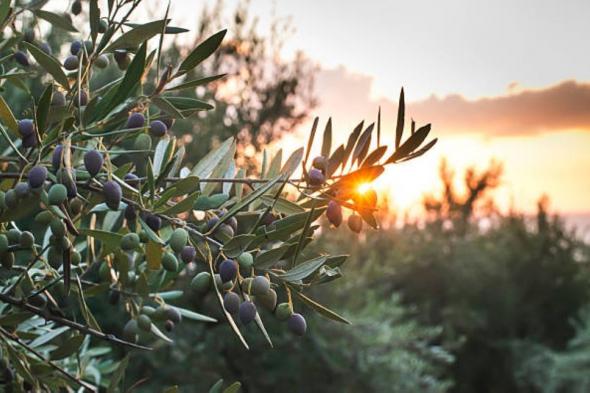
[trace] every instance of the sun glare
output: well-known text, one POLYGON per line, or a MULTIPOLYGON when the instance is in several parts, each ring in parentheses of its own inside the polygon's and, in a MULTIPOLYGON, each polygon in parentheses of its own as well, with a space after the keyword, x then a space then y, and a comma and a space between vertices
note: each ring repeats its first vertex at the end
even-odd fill
POLYGON ((365 183, 362 183, 357 186, 357 190, 356 190, 358 194, 362 195, 372 189, 372 184, 368 182, 363 182, 365 183))

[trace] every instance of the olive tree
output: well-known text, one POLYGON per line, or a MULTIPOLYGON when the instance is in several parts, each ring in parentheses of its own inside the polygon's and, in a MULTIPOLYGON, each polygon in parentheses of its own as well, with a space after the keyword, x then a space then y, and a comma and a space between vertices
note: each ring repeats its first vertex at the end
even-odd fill
POLYGON ((395 141, 391 149, 381 143, 380 117, 366 128, 362 122, 350 133, 347 143, 333 149, 331 120, 324 127, 320 157, 310 158, 319 121, 315 120, 307 145, 295 151, 283 162, 281 153, 262 161, 259 178, 236 166, 236 141, 230 137, 195 164, 185 161, 186 147, 167 132, 176 119, 195 119, 199 112, 214 109, 210 103, 176 95, 179 86, 204 85, 218 76, 190 79, 186 77, 220 46, 226 31, 221 31, 200 42, 187 56, 167 65, 161 59, 163 35, 187 32, 170 24, 167 9, 162 19, 140 24, 129 19, 142 0, 110 0, 106 3, 74 1, 66 14, 45 10, 46 1, 0 1, 2 87, 5 95, 19 88, 29 94, 29 106, 17 114, 0 95, 0 131, 3 149, 0 166, 0 341, 2 382, 16 391, 56 391, 63 388, 96 391, 103 386, 114 392, 121 387, 130 352, 146 352, 173 341, 174 327, 181 323, 227 323, 246 350, 250 347, 241 331, 245 325, 254 324, 272 347, 262 317, 278 318, 296 337, 306 334, 305 310, 345 324, 348 320, 306 295, 308 287, 338 279, 345 256, 312 252, 308 247, 318 226, 315 221, 325 213, 333 226, 340 226, 346 215, 351 231, 360 232, 364 224, 377 228, 375 193, 357 193, 358 184, 370 182, 382 174, 385 166, 418 157, 433 146, 436 139, 424 145, 431 126, 415 129, 413 121, 410 135, 402 142, 404 123, 403 90, 401 95, 395 141), (74 35, 66 56, 54 55, 47 44, 37 39, 36 27, 47 22, 74 35), (225 321, 173 304, 182 295, 215 297, 225 321), (92 80, 113 60, 121 70, 120 77, 97 87, 92 80), (106 306, 95 300, 107 293, 111 310, 108 314, 96 312, 106 306), (44 85, 41 95, 32 94, 28 87, 31 80, 44 85), (89 23, 75 20, 82 11, 89 14, 89 23), (104 329, 106 323, 120 326, 113 331, 104 329))

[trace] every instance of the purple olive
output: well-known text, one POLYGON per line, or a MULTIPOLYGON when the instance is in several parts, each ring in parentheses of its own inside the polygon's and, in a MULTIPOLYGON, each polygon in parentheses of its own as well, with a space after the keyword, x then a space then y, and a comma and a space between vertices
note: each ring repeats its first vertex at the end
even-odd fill
POLYGON ((196 255, 196 251, 194 247, 192 246, 185 246, 182 250, 180 254, 180 256, 184 263, 189 263, 193 261, 194 261, 196 255))
POLYGON ((133 112, 128 118, 126 127, 130 129, 139 128, 145 127, 144 126, 145 122, 145 118, 143 114, 137 112, 133 112))
POLYGON ((75 40, 74 42, 73 40, 70 46, 70 51, 71 55, 77 56, 82 48, 82 44, 83 45, 81 41, 75 40))
POLYGON ((35 166, 29 171, 28 176, 28 183, 30 187, 34 189, 42 187, 44 183, 47 178, 47 169, 42 166, 35 166))
POLYGON ((249 324, 251 322, 256 318, 257 312, 255 305, 250 301, 246 301, 242 303, 241 303, 239 307, 239 317, 241 322, 245 325, 249 324))
POLYGON ((309 184, 315 186, 317 186, 322 185, 325 181, 325 177, 321 170, 314 168, 312 168, 309 172, 308 174, 309 178, 309 184))
POLYGON ((146 216, 145 221, 146 223, 152 230, 158 232, 161 227, 161 218, 153 214, 150 214, 146 216))
POLYGON ((240 309, 240 305, 241 301, 240 296, 233 292, 227 292, 224 296, 223 301, 224 307, 230 314, 234 315, 239 313, 240 309))
POLYGON ((16 62, 25 67, 29 66, 30 64, 29 60, 26 54, 22 51, 16 51, 13 56, 16 62))
POLYGON ((132 173, 127 173, 124 177, 124 181, 130 186, 136 188, 138 188, 139 184, 139 180, 138 176, 132 173))
POLYGON ((59 169, 61 165, 62 160, 63 146, 64 145, 58 144, 55 148, 52 157, 52 166, 54 170, 55 171, 59 169))
POLYGON ((101 153, 95 150, 91 150, 86 152, 83 159, 84 163, 86 169, 90 175, 92 177, 96 176, 100 171, 102 167, 103 163, 103 157, 101 153))
POLYGON ((360 233, 362 229, 363 225, 362 219, 359 215, 355 214, 352 215, 348 217, 348 225, 351 230, 356 233, 360 233))
POLYGON ((236 278, 238 270, 238 266, 236 262, 229 259, 225 259, 219 266, 219 273, 222 280, 224 282, 232 281, 236 278))
POLYGON ((336 201, 330 200, 327 208, 326 215, 330 223, 336 227, 339 227, 341 224, 343 219, 342 212, 342 207, 336 201))
POLYGON ((162 137, 166 134, 167 130, 167 126, 163 122, 159 120, 156 120, 150 123, 150 132, 152 136, 157 137, 162 137))
POLYGON ((65 69, 70 71, 77 70, 79 66, 79 59, 77 56, 73 55, 69 55, 64 61, 63 65, 65 69))
POLYGON ((306 333, 307 326, 305 318, 301 314, 295 313, 288 318, 287 323, 288 329, 293 333, 298 336, 302 336, 306 333))
POLYGON ((20 134, 23 138, 33 135, 35 132, 35 125, 32 119, 23 119, 18 121, 18 130, 20 134))
POLYGON ((106 204, 110 209, 114 210, 118 210, 122 197, 122 191, 120 186, 117 182, 113 181, 107 181, 103 186, 103 193, 105 200, 106 204))

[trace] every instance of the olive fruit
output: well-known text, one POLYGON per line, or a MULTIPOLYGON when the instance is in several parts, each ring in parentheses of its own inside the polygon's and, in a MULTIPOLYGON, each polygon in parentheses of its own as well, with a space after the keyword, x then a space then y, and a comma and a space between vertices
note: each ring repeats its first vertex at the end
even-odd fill
POLYGON ((353 214, 349 216, 348 221, 348 225, 351 230, 356 233, 360 233, 362 229, 363 225, 362 219, 359 215, 355 214, 353 214))
POLYGON ((127 128, 131 129, 144 127, 145 122, 145 118, 143 114, 137 112, 133 112, 128 118, 127 123, 127 128))
POLYGON ((234 237, 234 231, 231 226, 230 226, 226 224, 222 224, 215 230, 214 237, 218 240, 224 242, 229 241, 230 239, 234 237))
POLYGON ((150 132, 152 136, 157 137, 162 137, 166 134, 167 130, 166 124, 159 120, 155 120, 150 123, 150 132))
POLYGON ((55 268, 53 269, 58 269, 63 263, 63 252, 57 248, 53 246, 49 248, 47 256, 47 260, 51 267, 55 268))
POLYGON ((151 325, 152 323, 150 317, 144 314, 140 314, 137 319, 137 324, 139 328, 147 332, 151 332, 151 325))
POLYGON ((275 290, 273 289, 269 289, 266 293, 262 295, 256 296, 256 300, 264 307, 270 311, 274 311, 275 308, 277 304, 277 294, 275 290))
POLYGON ((111 180, 104 183, 103 188, 103 193, 105 200, 106 204, 110 209, 114 210, 118 210, 122 197, 122 191, 120 185, 116 182, 111 180))
POLYGON ((196 254, 196 249, 192 246, 189 245, 184 247, 183 248, 180 253, 180 256, 183 262, 187 264, 195 260, 196 254))
POLYGON ((71 13, 74 15, 79 15, 82 11, 82 4, 80 0, 75 0, 72 4, 71 9, 71 13))
POLYGON ((313 167, 320 170, 320 171, 324 172, 327 170, 328 164, 328 160, 323 156, 318 156, 313 159, 312 164, 313 167))
POLYGON ((343 219, 342 212, 342 207, 336 201, 330 200, 326 211, 326 215, 328 219, 329 222, 336 227, 339 227, 341 224, 343 219))
POLYGON ((172 234, 169 240, 169 244, 173 251, 177 252, 177 253, 181 252, 186 245, 188 241, 188 232, 183 228, 176 228, 172 234))
POLYGON ((174 254, 173 254, 169 252, 165 252, 162 256, 161 264, 165 270, 171 272, 175 272, 177 271, 179 266, 178 261, 174 254))
POLYGON ((246 270, 250 270, 253 265, 254 261, 252 254, 248 252, 244 252, 238 256, 237 259, 238 262, 240 267, 246 270))
POLYGON ((22 51, 16 51, 13 56, 16 62, 25 67, 29 66, 30 64, 29 60, 26 54, 22 51))
POLYGON ((28 176, 28 183, 31 188, 37 188, 42 187, 47 177, 47 169, 42 166, 35 166, 29 171, 28 176))
POLYGON ((71 200, 69 206, 70 212, 74 215, 76 215, 82 212, 84 205, 83 207, 83 202, 80 198, 76 198, 71 200))
POLYGON ((52 213, 47 210, 43 210, 37 214, 34 219, 37 223, 44 225, 48 225, 51 221, 53 217, 52 213))
POLYGON ((66 233, 66 229, 65 225, 61 219, 56 217, 55 216, 50 223, 50 227, 53 235, 54 235, 59 238, 64 237, 66 233))
POLYGON ((107 56, 103 54, 97 57, 94 63, 94 65, 100 69, 102 69, 106 68, 109 64, 109 60, 107 56))
POLYGON ((87 105, 88 103, 88 93, 84 90, 79 90, 74 96, 74 105, 77 107, 82 107, 87 105))
POLYGON ((207 221, 207 230, 211 230, 217 223, 219 220, 219 218, 215 216, 211 218, 207 221))
POLYGON ((33 134, 30 135, 26 137, 23 137, 22 142, 22 146, 25 148, 32 148, 36 146, 37 146, 37 139, 35 135, 33 134))
POLYGON ((21 182, 17 184, 14 189, 17 197, 23 199, 21 198, 25 198, 29 193, 30 189, 27 183, 25 183, 21 182))
POLYGON ((200 272, 192 279, 190 284, 191 288, 200 293, 206 293, 210 288, 212 279, 210 272, 200 272))
POLYGON ((305 318, 299 313, 294 313, 288 318, 287 323, 288 329, 293 333, 298 336, 302 336, 305 334, 307 327, 305 318))
POLYGON ((5 204, 8 209, 13 209, 17 207, 19 202, 18 197, 14 189, 9 189, 5 194, 5 204))
POLYGON ((82 48, 82 44, 83 45, 81 41, 75 40, 70 44, 70 51, 71 55, 77 56, 82 48))
POLYGON ((224 295, 223 300, 223 304, 226 311, 233 315, 238 314, 240 307, 241 300, 240 297, 236 293, 232 292, 228 292, 224 295))
POLYGON ((308 175, 309 179, 309 184, 315 186, 317 186, 322 185, 325 181, 325 177, 323 173, 319 169, 313 168, 309 171, 308 175))
POLYGON ((139 184, 139 180, 138 176, 132 173, 127 173, 124 177, 124 181, 130 186, 136 188, 138 188, 139 184))
POLYGON ((114 51, 113 55, 116 62, 118 66, 121 70, 126 70, 129 65, 130 61, 129 56, 127 51, 123 49, 118 49, 114 51))
POLYGON ((164 327, 167 332, 171 332, 174 328, 175 327, 175 323, 174 322, 170 320, 166 320, 164 326, 164 327))
POLYGON ((3 234, 0 234, 0 254, 3 254, 7 252, 8 251, 9 243, 7 236, 3 234))
POLYGON ((72 250, 70 256, 70 261, 73 266, 77 266, 80 264, 81 260, 81 255, 78 251, 74 250, 72 250))
POLYGON ((52 155, 52 166, 54 170, 58 170, 60 168, 62 160, 63 150, 63 145, 59 144, 55 147, 55 148, 52 155))
POLYGON ((162 221, 161 223, 161 218, 153 214, 148 214, 145 218, 145 222, 151 230, 158 232, 161 227, 162 221))
POLYGON ((137 218, 137 214, 135 209, 133 205, 130 204, 126 206, 125 210, 124 215, 128 222, 129 221, 133 221, 137 218))
POLYGON ((10 244, 16 244, 19 242, 20 238, 21 231, 15 228, 11 228, 7 233, 7 237, 10 244))
POLYGON ((257 315, 257 311, 255 305, 250 301, 245 301, 239 305, 239 318, 241 322, 245 325, 246 325, 253 321, 257 315))
POLYGON ((175 324, 179 324, 182 320, 182 315, 178 309, 174 307, 166 305, 164 309, 164 313, 165 319, 169 320, 175 323, 175 324))
POLYGON ((116 291, 110 291, 109 294, 108 300, 110 305, 116 305, 119 303, 120 297, 120 292, 116 291))
POLYGON ((215 282, 215 285, 219 288, 226 291, 230 290, 233 286, 233 281, 230 281, 224 282, 221 277, 220 274, 215 274, 214 278, 215 282))
POLYGON ((257 296, 266 294, 269 291, 270 287, 270 281, 264 276, 255 276, 252 282, 252 293, 257 296))
POLYGON ((44 42, 39 45, 39 47, 40 49, 47 54, 52 55, 53 52, 50 45, 46 42, 44 42))
POLYGON ((108 22, 104 19, 100 19, 98 28, 98 32, 101 34, 103 34, 107 31, 108 27, 108 22))
POLYGON ((139 236, 135 233, 128 233, 121 238, 121 248, 126 251, 130 251, 135 249, 139 247, 140 243, 140 241, 139 236))
POLYGON ((138 339, 137 335, 138 331, 138 324, 136 320, 132 319, 127 322, 123 329, 122 337, 127 341, 135 343, 138 339))
POLYGON ((30 119, 22 119, 18 121, 18 131, 20 135, 24 138, 33 135, 35 132, 35 123, 30 119))
POLYGON ((282 303, 278 304, 275 310, 275 316, 281 321, 285 321, 293 314, 293 310, 291 305, 289 303, 285 302, 286 303, 282 303))
POLYGON ((92 177, 96 176, 100 171, 102 167, 103 163, 103 157, 101 153, 96 150, 91 150, 86 152, 83 158, 83 161, 86 169, 90 175, 92 177))
POLYGON ((67 197, 67 191, 66 187, 62 184, 55 184, 51 186, 48 192, 48 200, 51 205, 60 205, 64 203, 67 197))
POLYGON ((35 238, 33 234, 31 232, 27 231, 23 231, 20 235, 19 242, 20 246, 24 248, 31 248, 34 246, 35 238))
MULTIPOLYGON (((65 96, 62 92, 58 91, 54 91, 52 95, 51 102, 51 106, 58 107, 64 107, 66 104, 66 100, 65 96)), ((62 145, 57 145, 60 146, 62 145)))
POLYGON ((78 69, 79 65, 79 59, 77 56, 73 55, 69 55, 64 61, 63 65, 66 70, 72 71, 78 69))
POLYGON ((175 119, 170 116, 165 115, 164 117, 163 115, 160 119, 166 126, 168 130, 172 128, 174 124, 175 120, 175 119))
POLYGON ((226 259, 219 265, 219 273, 221 278, 223 282, 233 281, 236 277, 238 269, 237 264, 234 260, 226 259))

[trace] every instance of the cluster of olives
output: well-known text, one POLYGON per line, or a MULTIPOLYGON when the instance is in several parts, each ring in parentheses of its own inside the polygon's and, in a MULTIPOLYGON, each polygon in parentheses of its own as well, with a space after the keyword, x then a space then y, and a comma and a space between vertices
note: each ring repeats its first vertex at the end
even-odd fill
MULTIPOLYGON (((0 262, 4 268, 9 269, 14 265, 15 260, 14 251, 19 249, 32 250, 35 246, 35 237, 30 231, 21 231, 15 228, 13 228, 4 233, 0 234, 0 262)), ((5 206, 2 201, 4 194, 0 194, 0 205, 5 206)))
POLYGON ((166 331, 172 331, 176 325, 182 321, 182 315, 178 309, 172 306, 166 304, 162 304, 156 308, 149 306, 142 306, 141 311, 135 319, 130 319, 125 325, 123 329, 123 338, 130 342, 137 342, 141 334, 147 334, 152 332, 152 327, 155 322, 164 322, 164 327, 166 331))
MULTIPOLYGON (((308 173, 308 184, 315 187, 323 185, 326 180, 326 175, 328 168, 329 160, 322 156, 316 156, 312 162, 312 167, 308 173)), ((342 224, 343 218, 342 205, 335 200, 330 200, 328 203, 326 213, 327 218, 334 227, 338 227, 342 224)), ((355 195, 354 200, 357 205, 367 207, 374 208, 377 203, 377 196, 374 190, 368 190, 361 195, 355 195)), ((349 229, 356 233, 361 233, 363 226, 363 218, 355 212, 348 217, 348 225, 349 229)))
POLYGON ((242 324, 247 325, 256 319, 257 313, 257 305, 265 308, 274 314, 280 321, 287 321, 288 329, 295 334, 301 336, 305 334, 307 328, 305 318, 300 314, 294 313, 291 304, 286 302, 277 305, 277 294, 270 281, 265 275, 256 275, 242 279, 238 279, 239 268, 250 272, 253 264, 253 256, 248 252, 244 252, 236 259, 226 259, 217 265, 217 273, 213 278, 209 272, 201 272, 194 276, 191 282, 191 286, 198 294, 206 294, 211 288, 214 280, 217 287, 223 291, 223 307, 228 313, 237 318, 242 324), (244 301, 239 293, 243 294, 244 301))

